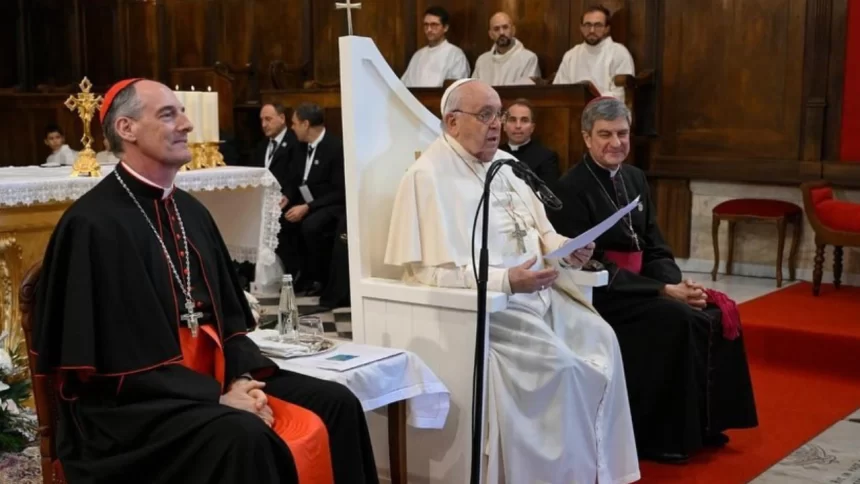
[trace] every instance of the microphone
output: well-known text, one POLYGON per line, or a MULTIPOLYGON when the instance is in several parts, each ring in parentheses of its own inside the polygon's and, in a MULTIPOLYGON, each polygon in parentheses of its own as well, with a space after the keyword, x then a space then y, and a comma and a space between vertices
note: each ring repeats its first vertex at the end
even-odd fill
POLYGON ((524 180, 529 187, 534 191, 539 201, 551 209, 556 211, 562 209, 563 205, 562 201, 551 191, 547 184, 524 163, 515 159, 503 159, 498 162, 509 165, 517 176, 524 180))

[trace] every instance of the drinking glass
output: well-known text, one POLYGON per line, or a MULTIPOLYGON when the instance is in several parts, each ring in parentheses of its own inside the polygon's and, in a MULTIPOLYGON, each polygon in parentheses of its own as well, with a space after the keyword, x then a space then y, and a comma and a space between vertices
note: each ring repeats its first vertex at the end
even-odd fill
POLYGON ((298 335, 299 339, 302 343, 313 344, 321 342, 323 340, 324 332, 323 324, 320 317, 316 316, 303 316, 298 318, 298 335))

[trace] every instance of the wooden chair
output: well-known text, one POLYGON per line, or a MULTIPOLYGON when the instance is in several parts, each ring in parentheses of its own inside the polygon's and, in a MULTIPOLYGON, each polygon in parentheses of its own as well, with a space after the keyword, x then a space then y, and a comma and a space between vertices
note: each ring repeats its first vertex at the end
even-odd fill
POLYGON ((40 440, 40 446, 42 479, 44 484, 65 484, 61 464, 57 457, 55 445, 55 433, 58 422, 59 412, 55 381, 52 376, 36 376, 36 357, 33 352, 33 329, 35 313, 35 297, 36 287, 41 271, 42 265, 39 261, 25 274, 20 288, 19 297, 20 308, 22 316, 22 324, 28 352, 28 358, 38 421, 38 429, 37 434, 40 440))
POLYGON ((827 245, 833 245, 834 262, 833 267, 834 286, 837 290, 841 284, 843 246, 860 247, 860 204, 843 201, 835 200, 833 196, 833 191, 828 181, 819 180, 803 183, 801 186, 806 214, 815 234, 816 253, 814 260, 813 283, 813 295, 819 296, 823 272, 824 252, 827 245))

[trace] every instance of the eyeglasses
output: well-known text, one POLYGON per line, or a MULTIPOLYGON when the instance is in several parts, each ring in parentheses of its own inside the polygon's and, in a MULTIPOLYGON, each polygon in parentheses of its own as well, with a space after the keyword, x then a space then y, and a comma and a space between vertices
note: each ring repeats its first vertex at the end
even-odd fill
POLYGON ((486 125, 492 124, 495 120, 499 120, 502 125, 506 122, 508 116, 507 112, 503 111, 494 112, 488 110, 477 113, 468 112, 460 110, 454 110, 453 113, 460 113, 467 114, 473 116, 480 122, 486 125))
POLYGON ((582 23, 581 27, 586 30, 602 30, 606 25, 602 23, 582 23))

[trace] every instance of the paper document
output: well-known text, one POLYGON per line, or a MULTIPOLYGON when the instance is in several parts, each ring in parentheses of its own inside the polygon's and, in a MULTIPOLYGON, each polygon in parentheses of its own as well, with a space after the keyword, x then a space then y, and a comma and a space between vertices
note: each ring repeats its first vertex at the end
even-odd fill
POLYGON ((346 371, 378 361, 402 354, 402 350, 352 343, 344 343, 327 352, 317 355, 291 360, 291 364, 307 367, 340 372, 346 371))
POLYGON ((545 255, 544 258, 554 259, 566 257, 574 251, 587 245, 595 240, 601 235, 616 224, 619 220, 639 205, 640 197, 638 196, 633 201, 597 225, 576 237, 569 240, 559 248, 545 255))
POLYGON ((306 203, 311 203, 314 199, 307 185, 301 185, 299 188, 302 197, 306 203))

